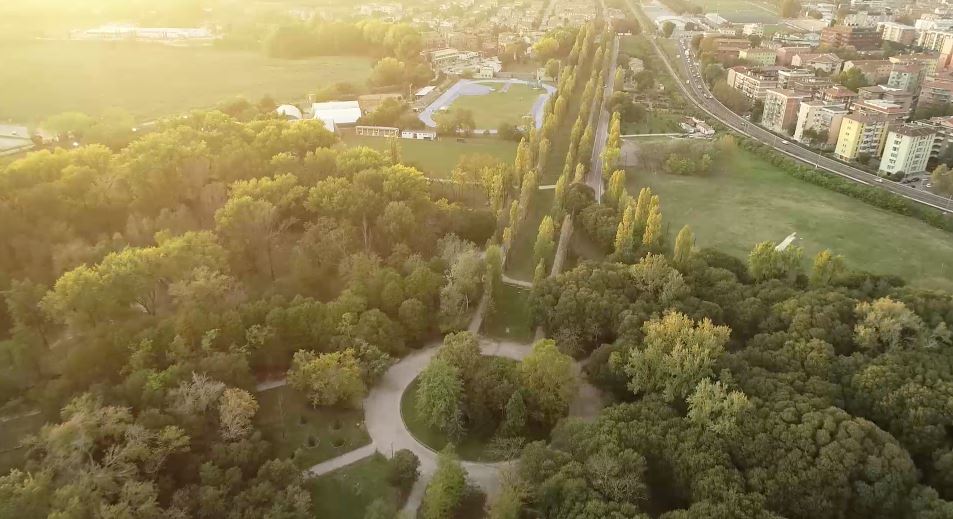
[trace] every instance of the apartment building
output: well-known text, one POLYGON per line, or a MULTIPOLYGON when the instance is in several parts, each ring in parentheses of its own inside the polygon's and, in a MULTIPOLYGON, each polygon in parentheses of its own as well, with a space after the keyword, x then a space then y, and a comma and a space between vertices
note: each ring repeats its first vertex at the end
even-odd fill
POLYGON ((820 93, 832 87, 834 83, 830 78, 824 77, 799 77, 794 79, 790 84, 789 88, 796 91, 804 93, 808 93, 813 97, 820 95, 820 93))
POLYGON ((819 98, 829 104, 838 105, 846 109, 850 109, 852 104, 858 97, 858 93, 848 88, 841 85, 837 85, 822 91, 819 98))
POLYGON ((914 98, 913 94, 904 89, 880 85, 875 86, 861 87, 858 91, 860 99, 865 101, 870 100, 880 100, 899 105, 904 108, 906 119, 912 112, 914 102, 914 98))
POLYGON ((799 103, 810 99, 810 94, 779 88, 767 90, 764 102, 764 108, 761 123, 765 128, 778 133, 788 133, 794 130, 798 116, 799 103))
POLYGON ((916 39, 917 36, 915 27, 895 22, 882 22, 880 26, 882 40, 889 41, 905 45, 912 45, 916 39))
POLYGON ((929 77, 924 80, 920 91, 919 106, 938 106, 953 103, 953 78, 949 77, 929 77))
POLYGON ((881 44, 881 36, 875 27, 852 27, 840 25, 822 29, 821 34, 821 43, 834 47, 852 47, 858 50, 871 50, 879 48, 881 44))
POLYGON ((857 100, 853 105, 853 111, 858 114, 878 117, 882 117, 891 122, 897 123, 902 122, 908 117, 909 110, 901 105, 880 99, 857 100))
POLYGON ((810 53, 814 49, 809 46, 789 46, 787 47, 779 47, 776 51, 778 64, 782 66, 790 66, 794 56, 804 53, 810 53))
POLYGON ((800 67, 823 71, 829 74, 836 74, 840 72, 844 61, 835 54, 828 53, 822 54, 800 54, 793 57, 790 64, 795 67, 800 67))
POLYGON ((770 66, 774 65, 777 59, 777 54, 774 50, 762 48, 753 48, 749 49, 743 49, 739 51, 739 58, 749 61, 760 66, 770 66))
POLYGON ((855 160, 859 155, 879 156, 883 146, 890 121, 887 117, 854 113, 843 117, 835 149, 835 155, 842 160, 855 160))
POLYGON ((793 89, 795 81, 815 77, 815 72, 810 69, 782 69, 778 71, 778 87, 782 89, 793 89))
POLYGON ((778 87, 778 70, 770 68, 760 69, 752 69, 742 66, 729 68, 726 79, 728 85, 740 91, 748 98, 752 100, 764 100, 767 90, 778 87))
POLYGON ((903 89, 916 95, 919 89, 924 76, 924 71, 922 66, 917 64, 905 64, 903 65, 893 65, 887 83, 888 87, 903 89))
POLYGON ((828 139, 823 144, 833 146, 837 141, 843 117, 849 114, 849 110, 839 103, 828 103, 819 99, 805 100, 800 103, 794 134, 794 139, 800 142, 805 142, 804 132, 810 130, 817 132, 827 131, 828 139))
POLYGON ((920 33, 917 42, 917 46, 926 49, 934 51, 940 51, 946 42, 953 40, 953 31, 942 29, 934 29, 930 30, 925 30, 920 33))
POLYGON ((843 68, 845 72, 855 68, 859 69, 864 75, 868 81, 874 84, 878 84, 888 80, 893 64, 888 60, 849 60, 844 63, 843 68))
MULTIPOLYGON (((930 52, 926 53, 916 53, 899 55, 888 58, 888 61, 894 64, 916 64, 922 66, 925 75, 932 75, 936 74, 937 69, 940 56, 937 53, 930 52)), ((950 43, 953 44, 953 39, 950 43)))
POLYGON ((888 130, 879 169, 882 173, 891 174, 899 173, 908 174, 918 173, 926 171, 927 164, 930 158, 936 136, 936 132, 929 128, 921 126, 902 125, 888 130))

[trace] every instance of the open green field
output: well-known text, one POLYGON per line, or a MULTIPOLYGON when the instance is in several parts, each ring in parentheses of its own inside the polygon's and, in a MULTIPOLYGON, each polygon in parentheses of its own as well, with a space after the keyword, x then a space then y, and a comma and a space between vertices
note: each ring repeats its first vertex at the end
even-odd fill
POLYGON ((678 122, 682 117, 672 113, 656 112, 647 112, 643 120, 623 123, 622 134, 644 134, 667 133, 680 133, 683 131, 679 125, 678 122))
POLYGON ((705 12, 716 12, 723 17, 733 23, 770 23, 777 22, 780 18, 775 4, 764 2, 757 0, 705 0, 699 3, 704 6, 705 12))
POLYGON ((525 289, 504 284, 493 303, 493 310, 484 323, 482 332, 491 337, 508 339, 520 342, 528 342, 532 341, 534 334, 530 312, 529 303, 530 291, 525 289))
POLYGON ((267 94, 279 101, 302 98, 308 93, 337 82, 364 83, 371 71, 371 60, 363 57, 325 57, 301 60, 284 60, 268 58, 257 52, 226 51, 200 47, 177 48, 163 45, 124 42, 116 43, 68 41, 23 41, 0 43, 0 86, 0 121, 11 120, 22 123, 36 123, 51 115, 67 111, 78 111, 96 115, 110 108, 121 108, 140 118, 151 118, 214 105, 239 95, 255 100, 267 94))
POLYGON ((351 519, 363 519, 368 505, 373 501, 380 498, 392 502, 397 507, 398 494, 396 489, 387 483, 388 463, 384 455, 377 454, 343 468, 309 481, 307 485, 311 493, 316 518, 351 519))
POLYGON ((260 408, 256 418, 265 438, 272 443, 278 457, 293 457, 298 467, 305 468, 368 444, 370 440, 364 426, 363 414, 361 410, 334 408, 313 408, 302 393, 288 386, 266 390, 257 394, 260 408))
POLYGON ((844 256, 850 267, 880 274, 895 274, 922 288, 953 290, 953 236, 917 220, 882 210, 857 200, 793 178, 776 169, 771 164, 740 150, 735 159, 725 168, 726 172, 708 177, 681 177, 632 168, 628 172, 630 193, 637 193, 639 188, 648 186, 661 197, 663 217, 671 244, 682 225, 689 224, 693 228, 697 247, 713 247, 742 258, 760 241, 780 241, 793 232, 799 234, 796 244, 804 249, 806 263, 819 251, 826 248, 844 256))
POLYGON ((489 86, 496 90, 485 95, 461 95, 450 104, 451 109, 459 108, 473 111, 476 129, 497 129, 502 123, 519 124, 524 122, 524 116, 531 116, 532 107, 539 96, 546 92, 542 89, 536 89, 530 86, 522 84, 511 84, 506 92, 503 92, 503 85, 499 83, 489 83, 484 86, 489 86))
MULTIPOLYGON (((400 144, 404 162, 419 169, 432 178, 449 178, 451 172, 457 164, 461 156, 469 154, 486 154, 491 155, 508 164, 512 164, 515 159, 517 143, 493 137, 471 137, 460 143, 452 138, 439 139, 435 141, 400 139, 400 144)), ((366 146, 383 151, 387 149, 387 139, 382 137, 366 137, 349 134, 342 136, 342 141, 349 146, 366 146)))

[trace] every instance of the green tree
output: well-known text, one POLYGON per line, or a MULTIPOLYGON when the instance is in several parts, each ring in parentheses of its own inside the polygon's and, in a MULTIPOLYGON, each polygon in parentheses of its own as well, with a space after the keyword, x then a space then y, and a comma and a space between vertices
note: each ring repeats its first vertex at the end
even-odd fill
POLYGON ((753 278, 760 281, 771 279, 787 279, 793 281, 800 273, 800 262, 803 251, 798 247, 789 246, 784 250, 778 250, 775 244, 771 242, 762 242, 755 246, 748 258, 748 270, 753 278))
POLYGON ((546 215, 541 222, 539 227, 536 241, 534 247, 533 260, 536 265, 542 262, 548 267, 551 263, 552 259, 552 255, 555 249, 555 232, 554 223, 551 216, 546 215))
POLYGON ((707 318, 697 323, 685 315, 671 310, 661 318, 648 321, 643 325, 644 339, 640 345, 630 350, 627 357, 623 358, 619 354, 614 355, 614 362, 621 367, 629 377, 629 389, 634 393, 659 393, 669 402, 686 399, 702 379, 712 377, 715 365, 723 354, 731 330, 725 326, 716 326, 707 318))
POLYGON ((523 436, 527 422, 527 411, 526 406, 520 391, 515 391, 507 402, 504 411, 504 417, 499 430, 499 435, 505 438, 511 438, 523 436))
POLYGON ((938 165, 931 174, 931 182, 935 190, 946 195, 953 195, 953 172, 948 168, 946 164, 938 165))
POLYGON ((842 275, 846 273, 846 267, 842 256, 832 254, 830 250, 825 249, 819 252, 815 257, 810 276, 810 283, 814 286, 825 286, 836 282, 842 275))
POLYGON ((459 508, 465 494, 467 485, 466 473, 452 448, 448 446, 438 454, 437 468, 426 490, 421 504, 422 508, 421 516, 425 519, 443 519, 454 517, 459 508))
POLYGON ((743 392, 727 389, 720 381, 714 382, 706 378, 698 383, 688 400, 688 416, 689 420, 722 436, 733 436, 737 434, 740 422, 745 418, 745 414, 753 407, 743 392))
POLYGON ((457 439, 463 435, 463 413, 461 407, 463 395, 463 383, 459 369, 452 365, 446 360, 437 358, 433 360, 419 376, 419 382, 416 392, 416 411, 429 425, 438 429, 452 439, 457 439))
POLYGON ((662 27, 662 35, 666 38, 670 38, 675 30, 675 24, 667 20, 662 27))
POLYGON ((648 217, 645 224, 645 228, 642 239, 642 246, 653 249, 658 247, 661 241, 662 235, 662 216, 658 196, 653 196, 649 209, 648 217))
POLYGON ((553 340, 541 340, 534 344, 532 352, 520 364, 520 379, 530 417, 543 424, 553 424, 568 412, 569 405, 576 392, 578 382, 573 369, 572 359, 558 350, 553 340))
POLYGON ((690 226, 686 225, 680 231, 677 236, 674 250, 673 261, 676 265, 682 267, 687 266, 692 256, 694 244, 694 236, 690 226))
POLYGON ((343 351, 320 354, 305 350, 298 350, 294 355, 291 368, 288 373, 289 384, 307 394, 309 401, 316 406, 331 406, 341 404, 358 407, 366 391, 359 362, 353 349, 348 349, 343 351))

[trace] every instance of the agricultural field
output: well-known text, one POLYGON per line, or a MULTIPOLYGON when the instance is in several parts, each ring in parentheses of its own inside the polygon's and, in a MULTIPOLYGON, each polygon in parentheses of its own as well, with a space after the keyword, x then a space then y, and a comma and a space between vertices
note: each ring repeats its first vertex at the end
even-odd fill
POLYGON ((316 408, 310 405, 304 395, 289 386, 282 386, 256 394, 260 408, 256 418, 258 427, 263 431, 264 437, 274 445, 277 457, 292 457, 299 467, 305 468, 368 444, 370 440, 363 423, 363 412, 359 410, 336 408, 316 408))
POLYGON ((716 12, 723 17, 733 23, 772 23, 777 22, 780 18, 775 4, 756 0, 705 0, 702 4, 706 12, 716 12))
MULTIPOLYGON (((404 163, 416 167, 432 178, 448 178, 462 156, 470 154, 485 154, 493 156, 508 164, 512 164, 515 159, 517 143, 493 137, 472 137, 460 142, 452 138, 444 138, 433 141, 403 139, 399 140, 404 163)), ((387 149, 388 143, 387 138, 377 137, 366 137, 351 134, 342 136, 342 141, 349 146, 366 146, 383 151, 387 149)))
POLYGON ((477 129, 497 129, 502 123, 517 124, 525 123, 524 118, 531 116, 534 103, 544 91, 524 84, 510 84, 507 89, 500 84, 488 84, 494 90, 483 95, 461 95, 452 102, 450 109, 460 108, 473 111, 475 123, 477 129))
POLYGON ((8 120, 32 125, 51 115, 67 111, 77 111, 98 115, 111 108, 121 108, 142 120, 214 105, 239 95, 254 100, 268 94, 278 101, 302 99, 308 93, 337 82, 365 83, 371 71, 371 59, 363 57, 325 57, 297 60, 270 59, 257 52, 229 51, 199 47, 178 48, 152 44, 63 41, 0 42, 3 65, 0 70, 0 121, 8 120))
POLYGON ((905 278, 916 287, 953 290, 953 240, 949 234, 917 220, 879 209, 863 202, 790 177, 760 158, 739 149, 737 156, 719 173, 709 177, 684 177, 632 168, 628 170, 629 193, 637 193, 641 187, 649 187, 661 197, 663 220, 671 244, 682 225, 688 224, 693 228, 697 247, 711 247, 744 258, 756 243, 767 240, 778 242, 797 231, 796 244, 804 249, 806 264, 819 251, 826 248, 844 256, 849 266, 880 274, 893 274, 905 278))

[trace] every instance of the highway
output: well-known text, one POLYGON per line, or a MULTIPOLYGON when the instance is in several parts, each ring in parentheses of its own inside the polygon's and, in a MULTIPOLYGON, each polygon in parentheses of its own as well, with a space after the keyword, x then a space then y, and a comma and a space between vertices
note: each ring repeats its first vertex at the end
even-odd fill
POLYGON ((655 37, 648 38, 685 95, 700 108, 717 120, 736 131, 773 148, 777 151, 814 167, 866 185, 878 187, 917 202, 947 212, 953 207, 953 200, 880 177, 807 149, 794 142, 769 131, 732 112, 714 97, 701 77, 700 71, 690 44, 692 33, 681 32, 673 35, 673 39, 677 42, 676 51, 681 58, 689 79, 679 74, 668 57, 658 45, 655 37))

